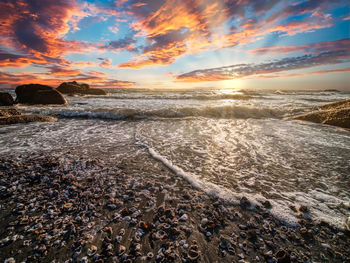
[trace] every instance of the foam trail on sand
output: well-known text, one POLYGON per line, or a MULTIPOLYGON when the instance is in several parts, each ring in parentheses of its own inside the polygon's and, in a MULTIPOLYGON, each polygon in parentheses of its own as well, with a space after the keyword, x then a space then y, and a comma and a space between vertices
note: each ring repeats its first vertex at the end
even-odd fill
MULTIPOLYGON (((137 131, 135 133, 135 140, 137 145, 144 147, 147 149, 152 158, 159 161, 176 175, 180 176, 190 183, 194 187, 204 192, 209 196, 219 198, 224 200, 229 203, 237 205, 240 203, 240 199, 244 196, 248 198, 253 208, 260 204, 259 200, 262 201, 267 200, 259 194, 254 195, 248 194, 247 195, 237 194, 225 188, 209 182, 202 180, 198 175, 194 173, 186 172, 181 168, 174 164, 169 160, 157 152, 144 141, 140 138, 137 131)), ((271 214, 272 214, 287 224, 293 226, 297 225, 297 219, 288 211, 283 206, 279 206, 277 202, 272 201, 273 206, 275 206, 271 210, 271 214)))

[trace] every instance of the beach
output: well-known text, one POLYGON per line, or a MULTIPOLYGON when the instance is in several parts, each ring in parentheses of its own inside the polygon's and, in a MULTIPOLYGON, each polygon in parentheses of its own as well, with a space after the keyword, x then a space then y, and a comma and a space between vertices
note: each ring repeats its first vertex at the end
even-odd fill
POLYGON ((56 156, 34 155, 17 159, 1 159, 2 176, 1 185, 1 262, 12 257, 18 262, 117 262, 345 262, 349 260, 349 231, 344 231, 331 226, 327 222, 311 220, 307 211, 302 207, 296 208, 298 226, 289 226, 272 216, 266 207, 250 208, 249 201, 242 199, 240 205, 232 205, 221 199, 211 197, 193 187, 181 178, 175 176, 160 163, 155 161, 143 150, 132 160, 122 160, 113 167, 107 166, 101 161, 84 157, 77 159, 67 153, 60 157, 56 156))
POLYGON ((17 109, 23 113, 51 115, 59 119, 55 122, 19 124, 0 126, 0 179, 1 212, 0 221, 0 261, 7 262, 253 262, 346 262, 350 260, 349 232, 346 219, 349 215, 348 160, 350 150, 348 130, 327 125, 285 120, 288 116, 303 113, 325 103, 348 98, 349 94, 336 92, 245 92, 224 93, 216 91, 171 92, 133 91, 116 90, 105 97, 93 96, 67 96, 69 103, 63 106, 37 106, 17 105, 17 109))

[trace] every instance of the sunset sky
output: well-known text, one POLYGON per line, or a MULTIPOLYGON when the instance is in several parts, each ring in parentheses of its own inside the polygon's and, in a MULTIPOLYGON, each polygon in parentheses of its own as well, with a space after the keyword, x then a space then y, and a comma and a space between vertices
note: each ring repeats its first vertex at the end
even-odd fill
POLYGON ((246 88, 270 88, 337 89, 350 90, 350 1, 308 0, 283 1, 273 0, 223 0, 219 1, 203 0, 119 0, 111 1, 37 0, 0 0, 0 88, 14 87, 26 83, 38 83, 56 86, 63 81, 74 80, 87 83, 94 87, 112 88, 125 87, 168 88, 203 87, 246 88))

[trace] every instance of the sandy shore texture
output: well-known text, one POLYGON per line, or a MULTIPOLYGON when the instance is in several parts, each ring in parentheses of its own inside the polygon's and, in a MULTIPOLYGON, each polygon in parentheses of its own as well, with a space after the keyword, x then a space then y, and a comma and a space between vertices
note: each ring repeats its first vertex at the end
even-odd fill
POLYGON ((160 163, 152 159, 145 152, 141 151, 132 159, 122 159, 113 166, 105 164, 100 160, 82 156, 78 158, 67 153, 59 155, 37 154, 29 156, 0 157, 0 262, 250 262, 350 262, 350 246, 349 231, 337 229, 324 222, 313 221, 309 218, 307 207, 294 208, 299 220, 299 226, 288 226, 270 215, 268 202, 265 207, 251 208, 248 200, 243 198, 240 205, 227 204, 223 200, 213 199, 173 174, 160 163))

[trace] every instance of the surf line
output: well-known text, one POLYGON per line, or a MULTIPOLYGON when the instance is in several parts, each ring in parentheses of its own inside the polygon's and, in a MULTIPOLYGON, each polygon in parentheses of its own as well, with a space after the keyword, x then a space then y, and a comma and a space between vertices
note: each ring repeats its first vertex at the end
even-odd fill
POLYGON ((230 203, 238 205, 240 198, 232 193, 230 190, 224 188, 209 182, 202 181, 199 176, 193 173, 186 172, 181 168, 174 164, 169 160, 160 154, 154 149, 145 141, 141 139, 141 137, 137 128, 134 135, 135 140, 135 144, 141 147, 146 148, 150 156, 154 159, 162 163, 169 170, 176 175, 181 177, 191 184, 195 188, 204 192, 208 195, 212 197, 220 198, 230 203))
MULTIPOLYGON (((142 125, 140 123, 136 128, 134 135, 135 143, 138 147, 146 148, 150 156, 157 161, 161 162, 166 168, 176 175, 181 177, 189 183, 196 189, 201 191, 211 197, 221 199, 230 204, 235 205, 239 205, 242 197, 247 195, 235 193, 230 190, 212 183, 204 181, 196 174, 185 171, 160 154, 154 149, 144 140, 142 140, 138 127, 142 125)), ((284 210, 282 211, 278 205, 273 201, 274 207, 269 213, 281 221, 290 226, 298 226, 297 220, 294 216, 290 216, 288 212, 284 210)), ((259 205, 259 201, 254 198, 248 198, 251 204, 251 208, 250 209, 254 210, 259 205)))

